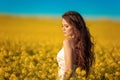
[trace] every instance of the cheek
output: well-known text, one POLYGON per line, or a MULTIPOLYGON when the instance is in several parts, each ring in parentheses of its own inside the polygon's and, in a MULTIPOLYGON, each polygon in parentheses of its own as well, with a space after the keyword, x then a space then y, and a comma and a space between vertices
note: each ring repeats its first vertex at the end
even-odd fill
POLYGON ((70 29, 67 29, 67 32, 71 34, 73 33, 73 29, 72 28, 68 28, 70 29))

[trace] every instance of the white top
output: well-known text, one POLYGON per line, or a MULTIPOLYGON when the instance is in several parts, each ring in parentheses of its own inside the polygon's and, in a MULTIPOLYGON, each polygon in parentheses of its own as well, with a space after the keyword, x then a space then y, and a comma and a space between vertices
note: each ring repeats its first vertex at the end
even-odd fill
POLYGON ((58 52, 57 57, 57 61, 59 66, 58 75, 59 80, 63 80, 65 72, 65 65, 64 52, 64 48, 63 48, 58 52))
MULTIPOLYGON (((58 75, 59 80, 63 80, 64 79, 65 69, 65 63, 64 52, 64 48, 63 48, 58 52, 57 57, 57 61, 59 66, 58 75)), ((74 68, 73 69, 75 70, 77 66, 75 65, 73 65, 74 68)), ((72 76, 76 77, 74 75, 74 74, 72 76)))

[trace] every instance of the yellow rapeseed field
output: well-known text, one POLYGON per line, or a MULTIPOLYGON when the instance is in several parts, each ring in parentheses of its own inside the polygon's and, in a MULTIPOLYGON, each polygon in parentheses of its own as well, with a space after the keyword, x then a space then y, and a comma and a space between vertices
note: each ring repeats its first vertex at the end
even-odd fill
MULTIPOLYGON (((57 76, 58 66, 56 58, 56 56, 58 52, 61 48, 62 46, 62 42, 65 37, 63 36, 61 24, 61 18, 57 17, 23 17, 4 15, 0 15, 0 80, 57 80, 57 76)), ((85 19, 87 25, 90 31, 95 44, 95 50, 94 48, 95 54, 95 62, 91 69, 90 74, 87 79, 85 76, 86 72, 85 71, 81 71, 79 70, 81 69, 77 68, 75 73, 76 77, 77 80, 120 80, 120 21, 111 20, 105 19, 93 20, 85 19)), ((73 78, 69 79, 72 80, 76 80, 73 78)))

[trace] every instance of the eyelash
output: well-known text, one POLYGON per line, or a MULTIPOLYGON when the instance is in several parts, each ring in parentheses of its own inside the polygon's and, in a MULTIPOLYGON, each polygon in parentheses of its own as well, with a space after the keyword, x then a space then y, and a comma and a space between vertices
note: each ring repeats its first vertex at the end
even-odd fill
POLYGON ((62 24, 62 27, 64 27, 68 28, 70 26, 63 26, 62 24))

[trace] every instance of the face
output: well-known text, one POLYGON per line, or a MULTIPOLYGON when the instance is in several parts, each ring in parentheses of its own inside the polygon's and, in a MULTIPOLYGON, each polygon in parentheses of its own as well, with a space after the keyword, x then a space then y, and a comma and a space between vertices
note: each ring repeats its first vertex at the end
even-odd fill
POLYGON ((69 25, 63 17, 62 22, 62 29, 65 37, 66 36, 71 36, 72 38, 73 35, 73 31, 74 33, 73 28, 70 24, 69 25))

